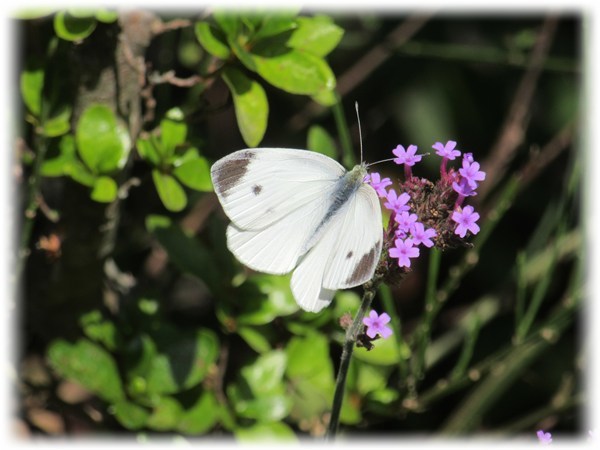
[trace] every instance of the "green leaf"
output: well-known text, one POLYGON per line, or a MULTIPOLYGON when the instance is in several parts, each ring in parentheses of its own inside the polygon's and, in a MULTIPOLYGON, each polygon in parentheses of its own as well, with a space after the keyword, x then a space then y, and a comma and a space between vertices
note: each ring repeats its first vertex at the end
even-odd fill
POLYGON ((316 94, 312 95, 311 98, 316 102, 324 106, 332 106, 339 102, 339 98, 337 92, 333 89, 325 88, 321 90, 316 94))
POLYGON ((240 298, 244 298, 244 302, 236 313, 238 324, 243 325, 263 325, 271 322, 277 317, 291 315, 300 309, 294 299, 289 286, 289 277, 264 275, 255 275, 250 278, 240 287, 236 297, 240 298))
POLYGON ((88 168, 77 159, 73 157, 73 159, 65 168, 66 174, 70 176, 72 179, 81 184, 92 188, 96 181, 96 176, 90 172, 88 168))
POLYGON ((274 86, 293 94, 315 95, 324 90, 333 90, 336 83, 335 76, 326 61, 312 54, 295 50, 291 50, 287 52, 270 56, 255 55, 254 59, 257 72, 267 81, 274 86))
POLYGON ((221 29, 226 34, 227 38, 236 38, 241 28, 241 23, 239 15, 230 12, 225 10, 215 10, 213 16, 216 22, 221 29))
POLYGON ((154 430, 163 431, 172 430, 177 427, 183 413, 182 405, 178 401, 171 397, 166 396, 162 396, 155 406, 151 416, 147 419, 146 426, 154 430))
POLYGON ((67 12, 65 11, 59 11, 54 18, 54 29, 56 34, 61 38, 68 41, 79 41, 89 36, 94 30, 96 26, 96 20, 91 17, 75 17, 67 12))
POLYGON ((313 17, 299 17, 297 20, 298 27, 287 42, 288 46, 320 57, 324 57, 334 49, 339 43, 344 33, 343 29, 334 24, 330 17, 322 15, 318 15, 313 17))
POLYGON ((35 116, 39 118, 41 114, 42 94, 44 83, 44 69, 37 69, 35 70, 26 70, 21 73, 20 82, 20 88, 22 97, 25 104, 29 111, 35 116))
POLYGON ((173 108, 167 112, 167 117, 161 121, 160 128, 161 132, 162 152, 163 157, 167 157, 173 154, 176 146, 185 142, 187 131, 187 126, 184 121, 184 116, 182 112, 179 108, 173 108))
POLYGON ((209 165, 205 158, 201 157, 197 157, 197 158, 186 161, 174 168, 173 175, 182 183, 188 187, 199 191, 208 192, 213 191, 209 165))
POLYGON ((324 128, 318 125, 314 125, 309 128, 308 137, 307 148, 325 155, 336 160, 337 154, 334 140, 324 128))
POLYGON ((329 345, 327 339, 321 334, 314 332, 302 337, 295 337, 291 339, 286 349, 288 357, 288 364, 286 370, 286 375, 290 380, 290 393, 293 403, 291 414, 296 420, 312 420, 315 416, 319 416, 329 410, 333 396, 334 387, 333 368, 329 354, 329 345))
POLYGON ((42 125, 43 133, 46 137, 57 137, 65 134, 70 131, 71 106, 65 105, 61 105, 57 111, 49 118, 44 120, 42 125))
POLYGON ((114 404, 111 408, 111 412, 120 423, 126 428, 130 430, 137 430, 145 426, 146 422, 150 416, 150 412, 146 409, 138 405, 127 400, 123 399, 114 404))
POLYGON ((242 326, 237 331, 241 338, 254 350, 258 353, 265 353, 271 351, 271 346, 269 342, 265 337, 264 334, 252 327, 242 326))
POLYGON ((241 397, 236 393, 235 389, 229 389, 228 392, 233 400, 236 413, 240 416, 245 418, 257 420, 261 422, 267 422, 281 420, 288 415, 293 401, 283 392, 283 388, 280 384, 281 388, 277 392, 273 392, 255 397, 241 397))
POLYGON ((124 127, 118 123, 112 111, 107 106, 97 104, 87 108, 80 117, 76 132, 76 141, 79 154, 84 163, 95 173, 107 173, 123 167, 126 163, 129 151, 129 137, 124 127))
POLYGON ((56 157, 42 161, 41 172, 42 176, 51 177, 61 176, 70 174, 71 166, 74 162, 78 162, 75 155, 76 151, 74 139, 72 135, 64 135, 59 142, 59 153, 56 157))
POLYGON ((278 442, 283 441, 296 441, 297 437, 291 428, 284 423, 280 422, 272 422, 268 423, 259 423, 247 428, 237 428, 234 432, 235 438, 241 442, 259 442, 274 441, 278 442))
POLYGON ((56 11, 56 8, 46 7, 38 6, 40 7, 34 7, 11 12, 11 18, 15 19, 24 20, 40 19, 40 18, 48 16, 52 14, 56 11))
POLYGON ((257 31, 252 38, 253 41, 257 41, 261 39, 277 35, 297 28, 296 15, 297 11, 285 13, 279 11, 272 13, 267 13, 261 16, 261 22, 257 31))
POLYGON ((209 430, 219 421, 220 406, 217 402, 213 393, 205 390, 199 397, 192 407, 182 411, 175 429, 179 432, 186 434, 190 434, 197 435, 206 433, 209 430))
POLYGON ((287 356, 283 350, 275 350, 259 356, 253 364, 244 367, 241 371, 241 375, 254 395, 258 396, 276 391, 282 381, 286 366, 287 356))
POLYGON ((94 15, 97 20, 104 23, 114 23, 118 18, 118 14, 116 11, 112 11, 105 9, 101 8, 101 9, 96 10, 94 15))
POLYGON ((187 204, 187 197, 184 190, 174 177, 170 175, 161 173, 161 172, 155 169, 152 172, 153 179, 159 196, 163 204, 169 211, 176 212, 183 210, 187 204))
POLYGON ((207 52, 216 57, 224 60, 230 58, 231 52, 227 44, 227 39, 220 30, 206 22, 197 22, 194 29, 197 40, 207 52))
POLYGON ((144 139, 138 139, 136 142, 136 146, 139 154, 141 157, 155 166, 159 166, 162 160, 161 156, 154 145, 150 140, 144 139))
POLYGON ((101 176, 96 179, 91 194, 91 198, 95 201, 102 203, 109 203, 115 200, 117 196, 118 188, 116 182, 112 178, 105 176, 101 176))
POLYGON ((163 325, 150 334, 141 336, 140 341, 135 343, 127 357, 130 364, 127 371, 130 387, 137 386, 143 389, 137 389, 137 394, 143 394, 151 399, 157 399, 160 395, 177 393, 195 386, 205 378, 218 356, 218 341, 216 335, 208 329, 200 329, 194 333, 180 331, 171 326, 163 325))
POLYGON ((113 352, 117 348, 118 334, 116 326, 114 322, 107 320, 99 310, 93 310, 80 317, 79 322, 86 336, 92 340, 100 343, 113 352))
POLYGON ((120 375, 113 357, 102 348, 86 339, 81 339, 72 344, 60 339, 52 342, 48 351, 48 358, 53 368, 64 377, 74 381, 91 391, 106 401, 116 402, 124 397, 120 375))
POLYGON ((259 83, 246 77, 242 72, 236 69, 229 67, 223 71, 222 76, 229 88, 233 98, 237 122, 243 138, 246 144, 251 147, 256 147, 262 139, 266 130, 268 119, 269 106, 265 91, 259 83))

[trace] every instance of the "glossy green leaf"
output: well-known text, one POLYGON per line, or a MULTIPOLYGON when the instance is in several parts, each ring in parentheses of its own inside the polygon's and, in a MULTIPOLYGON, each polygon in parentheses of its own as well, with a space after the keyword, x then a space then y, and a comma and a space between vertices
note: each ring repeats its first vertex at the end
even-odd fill
POLYGON ((234 400, 234 407, 237 414, 242 417, 257 420, 261 422, 267 422, 281 420, 288 415, 293 402, 284 392, 283 387, 276 392, 272 392, 255 397, 245 398, 239 398, 230 390, 229 392, 234 400))
POLYGON ((290 393, 293 403, 291 414, 297 421, 305 419, 309 420, 321 415, 330 409, 333 397, 334 385, 333 367, 329 354, 329 347, 328 340, 322 335, 314 332, 303 337, 295 337, 291 339, 286 349, 288 357, 288 365, 286 369, 286 375, 290 380, 290 393))
POLYGON ((44 73, 43 69, 39 69, 35 70, 26 70, 21 73, 20 80, 20 85, 21 95, 26 106, 33 115, 39 118, 41 114, 42 94, 44 83, 44 73))
POLYGON ((56 34, 61 38, 70 41, 79 41, 89 36, 94 30, 96 26, 96 20, 91 17, 76 17, 65 11, 59 11, 54 18, 54 29, 56 34))
POLYGON ((336 160, 337 154, 334 140, 324 128, 318 125, 314 125, 309 128, 308 137, 307 148, 330 157, 336 160))
POLYGON ((266 130, 268 119, 269 106, 265 91, 259 83, 246 77, 241 71, 233 68, 226 68, 222 74, 223 78, 229 88, 233 98, 237 122, 244 141, 250 147, 256 147, 262 139, 266 130))
POLYGON ((95 18, 99 21, 105 23, 114 23, 118 18, 118 13, 115 11, 111 11, 106 9, 100 8, 102 9, 97 9, 94 14, 95 18))
POLYGON ((155 166, 159 166, 161 162, 161 156, 154 145, 150 140, 144 139, 138 139, 136 142, 136 147, 140 156, 144 159, 149 162, 155 166))
POLYGON ((53 177, 68 175, 71 169, 71 165, 76 161, 76 151, 74 139, 72 135, 64 135, 59 142, 59 153, 56 157, 47 159, 42 162, 41 171, 42 176, 53 177))
POLYGON ((111 406, 111 412, 120 423, 126 428, 130 430, 137 430, 144 427, 148 418, 150 417, 150 412, 148 409, 124 399, 123 399, 111 406))
POLYGON ((255 275, 248 279, 246 283, 240 287, 237 296, 244 298, 244 302, 238 305, 239 309, 236 312, 237 321, 241 325, 263 325, 271 322, 277 317, 286 316, 294 313, 300 309, 294 299, 289 286, 289 276, 255 275))
POLYGON ((153 400, 161 395, 177 393, 195 386, 205 378, 218 356, 218 341, 216 336, 211 330, 201 329, 193 333, 180 331, 167 325, 163 325, 145 336, 133 347, 128 355, 128 374, 130 391, 132 386, 141 386, 144 388, 138 392, 153 400), (138 379, 144 380, 143 386, 138 379))
POLYGON ((262 443, 270 441, 280 442, 281 441, 297 441, 297 437, 291 428, 283 422, 272 422, 268 423, 259 423, 247 428, 237 428, 234 432, 236 439, 245 443, 258 442, 262 443))
POLYGON ((176 166, 173 171, 173 175, 183 184, 190 188, 200 191, 207 192, 213 191, 209 165, 205 158, 201 157, 197 157, 197 158, 186 161, 181 164, 176 166))
POLYGON ((123 398, 124 394, 118 369, 112 356, 101 347, 84 338, 72 343, 62 340, 53 341, 48 351, 48 358, 53 368, 64 377, 76 382, 94 393, 104 400, 115 402, 123 398))
POLYGON ((174 177, 168 174, 161 173, 161 172, 155 169, 152 172, 153 180, 159 196, 166 209, 173 212, 177 212, 183 210, 187 204, 187 197, 185 191, 174 177))
POLYGON ((297 25, 296 12, 286 12, 278 11, 276 12, 268 12, 262 15, 258 28, 252 39, 256 41, 282 33, 296 29, 297 25))
POLYGON ((285 371, 287 360, 287 356, 285 352, 281 350, 275 350, 259 356, 253 364, 245 367, 241 370, 241 375, 254 395, 258 396, 272 392, 277 389, 277 385, 281 383, 285 371))
POLYGON ((118 341, 118 334, 116 326, 114 322, 107 320, 99 310, 93 310, 80 317, 79 322, 86 336, 92 340, 102 344, 107 348, 112 351, 116 350, 118 341))
POLYGON ((245 36, 241 36, 237 38, 228 37, 228 44, 231 49, 235 55, 246 68, 254 72, 257 70, 255 61, 254 56, 249 50, 249 44, 245 41, 246 37, 245 36))
POLYGON ((227 39, 220 30, 206 22, 197 22, 194 29, 197 40, 207 52, 216 57, 222 59, 227 59, 230 57, 231 53, 227 43, 227 39))
POLYGON ((258 353, 265 353, 271 351, 271 346, 267 338, 258 330, 252 327, 241 326, 237 331, 241 338, 254 350, 258 353))
POLYGON ((331 52, 339 43, 344 33, 343 29, 336 25, 330 17, 322 15, 318 15, 313 17, 300 17, 296 20, 298 25, 286 44, 290 47, 322 57, 331 52))
POLYGON ((226 10, 217 10, 213 12, 213 16, 216 22, 221 29, 226 34, 227 38, 233 38, 237 36, 241 29, 241 23, 239 15, 226 10))
POLYGON ((116 183, 112 178, 105 176, 99 176, 95 181, 91 194, 91 198, 95 201, 103 203, 109 203, 115 200, 117 196, 118 191, 118 187, 116 183))
POLYGON ((42 126, 43 134, 47 137, 57 137, 65 134, 70 131, 71 107, 67 105, 62 105, 53 113, 52 117, 44 119, 42 126))
POLYGON ((80 117, 76 132, 76 141, 79 154, 84 163, 95 173, 101 174, 110 172, 123 167, 126 163, 129 150, 129 137, 124 127, 118 123, 112 111, 107 106, 97 104, 87 108, 80 117))
POLYGON ((155 406, 150 416, 146 422, 146 426, 154 430, 163 431, 172 430, 176 428, 183 414, 183 410, 181 404, 173 398, 168 396, 162 396, 155 406))
POLYGON ((65 168, 67 175, 77 182, 88 187, 92 188, 96 181, 96 176, 82 163, 77 159, 75 158, 67 164, 65 168))
POLYGON ((179 108, 173 108, 167 112, 167 117, 161 121, 160 127, 162 148, 157 148, 165 157, 173 154, 176 146, 184 143, 187 135, 187 126, 184 121, 184 116, 182 112, 179 108))
POLYGON ((335 77, 327 62, 321 58, 306 52, 301 52, 297 50, 291 50, 287 52, 270 56, 255 55, 256 71, 267 81, 274 86, 290 93, 296 94, 313 95, 318 94, 323 90, 332 90, 335 86, 336 82, 335 77))
POLYGON ((339 102, 339 97, 337 93, 334 88, 327 87, 322 89, 316 94, 312 95, 311 98, 316 102, 324 106, 332 106, 339 102))
POLYGON ((176 425, 175 429, 180 432, 186 434, 197 435, 205 433, 217 424, 221 415, 221 408, 216 399, 214 394, 209 391, 205 391, 200 395, 195 403, 188 409, 183 410, 176 425))

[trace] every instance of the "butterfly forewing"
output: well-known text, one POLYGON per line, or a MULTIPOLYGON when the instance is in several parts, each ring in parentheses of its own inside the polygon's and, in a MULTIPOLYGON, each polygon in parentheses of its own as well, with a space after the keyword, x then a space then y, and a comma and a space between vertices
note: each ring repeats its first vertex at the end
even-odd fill
POLYGON ((323 155, 313 152, 300 150, 277 148, 242 149, 216 162, 211 169, 211 175, 216 192, 225 212, 235 225, 244 230, 260 230, 276 222, 302 206, 315 201, 328 201, 322 195, 346 172, 339 163, 323 155))

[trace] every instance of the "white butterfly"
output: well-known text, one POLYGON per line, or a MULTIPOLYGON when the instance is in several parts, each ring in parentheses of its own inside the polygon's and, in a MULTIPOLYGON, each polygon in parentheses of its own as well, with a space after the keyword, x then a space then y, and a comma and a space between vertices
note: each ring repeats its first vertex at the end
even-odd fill
POLYGON ((271 274, 285 274, 294 270, 291 280, 291 287, 294 297, 301 308, 308 311, 318 312, 330 303, 336 290, 358 286, 372 278, 380 257, 383 237, 381 207, 375 190, 363 181, 367 173, 365 164, 355 166, 351 171, 347 171, 335 160, 313 151, 279 148, 256 148, 237 151, 215 162, 210 171, 215 191, 225 212, 232 222, 227 229, 227 246, 238 260, 251 269, 271 274))

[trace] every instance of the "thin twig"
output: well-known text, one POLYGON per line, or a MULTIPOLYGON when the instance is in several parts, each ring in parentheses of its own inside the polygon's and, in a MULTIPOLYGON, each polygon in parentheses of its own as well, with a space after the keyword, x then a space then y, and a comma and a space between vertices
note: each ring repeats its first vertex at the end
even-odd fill
POLYGON ((194 75, 187 78, 180 78, 176 76, 174 70, 170 70, 162 74, 154 73, 150 74, 148 78, 151 84, 155 85, 168 83, 169 84, 180 87, 192 87, 203 82, 203 78, 198 75, 194 75))

